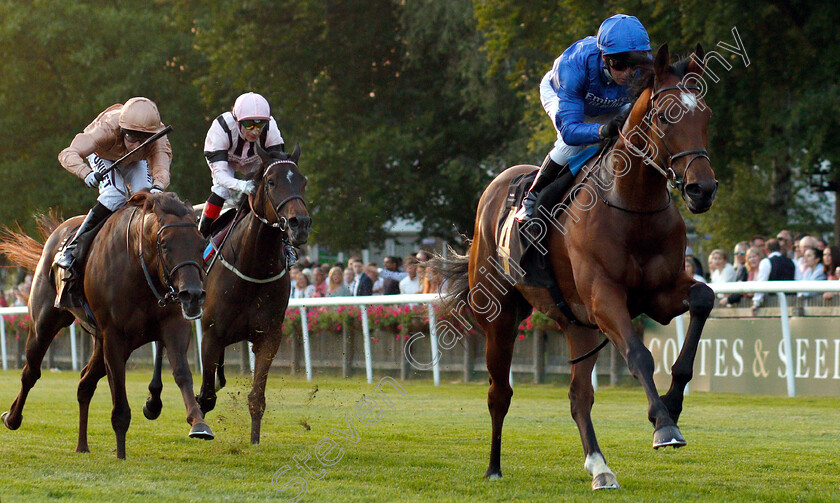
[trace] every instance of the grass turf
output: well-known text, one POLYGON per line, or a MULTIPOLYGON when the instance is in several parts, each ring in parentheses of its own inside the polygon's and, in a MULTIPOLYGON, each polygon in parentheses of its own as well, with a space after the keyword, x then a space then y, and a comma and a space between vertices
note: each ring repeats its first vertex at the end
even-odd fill
MULTIPOLYGON (((840 501, 840 399, 764 397, 697 393, 687 396, 681 425, 688 447, 654 451, 645 397, 640 388, 601 389, 596 395, 593 419, 603 452, 623 489, 592 494, 577 430, 570 417, 566 386, 516 384, 503 436, 501 481, 483 480, 489 453, 490 422, 486 404, 487 383, 445 383, 437 389, 428 381, 401 382, 406 395, 384 388, 393 405, 391 409, 364 379, 317 378, 311 383, 275 370, 269 381, 261 445, 249 444, 248 380, 232 376, 207 420, 217 437, 211 442, 188 439, 183 402, 170 376, 164 379, 164 410, 158 421, 147 421, 141 413, 150 371, 130 371, 127 381, 133 417, 127 440, 127 461, 116 460, 107 379, 103 379, 91 405, 89 435, 91 454, 75 454, 78 414, 75 393, 77 374, 72 372, 46 372, 30 394, 21 428, 13 432, 0 427, 0 501, 243 501, 290 500, 305 487, 301 501, 357 502, 382 501, 556 501, 582 500, 639 501, 840 501), (324 467, 314 458, 319 447, 321 458, 334 464, 324 467), (307 458, 310 474, 295 461, 307 458)), ((0 372, 0 410, 6 410, 19 390, 19 371, 0 372)))

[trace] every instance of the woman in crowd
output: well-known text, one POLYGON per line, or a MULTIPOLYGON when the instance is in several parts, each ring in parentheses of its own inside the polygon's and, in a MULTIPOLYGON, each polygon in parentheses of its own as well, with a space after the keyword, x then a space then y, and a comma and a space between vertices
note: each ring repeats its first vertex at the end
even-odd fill
POLYGON ((686 257, 685 262, 685 270, 689 277, 691 277, 697 281, 703 283, 707 282, 704 277, 697 273, 696 263, 692 257, 686 257))
POLYGON ((326 297, 328 292, 328 287, 326 279, 327 277, 326 273, 323 271, 321 267, 315 267, 312 272, 314 283, 314 292, 313 297, 326 297))
MULTIPOLYGON (((802 270, 801 281, 815 281, 826 280, 826 275, 824 271, 822 262, 824 253, 817 248, 806 248, 803 252, 802 264, 803 268, 802 270)), ((796 297, 805 298, 818 296, 820 292, 799 292, 796 297)))
MULTIPOLYGON (((759 264, 765 256, 763 249, 758 247, 752 247, 747 250, 745 267, 746 271, 746 278, 738 281, 755 281, 758 272, 759 264)), ((725 307, 729 307, 737 305, 743 297, 750 299, 753 294, 740 294, 737 293, 729 295, 720 301, 720 304, 725 307)))
POLYGON ((720 249, 715 249, 710 253, 708 261, 710 274, 710 283, 716 283, 733 282, 736 278, 736 273, 732 264, 728 263, 726 255, 724 251, 720 249))
MULTIPOLYGON (((328 286, 327 297, 351 296, 351 293, 347 285, 344 284, 343 278, 344 274, 340 267, 333 267, 329 272, 329 284, 328 286)), ((351 275, 352 277, 352 270, 351 275)))
MULTIPOLYGON (((836 280, 840 279, 840 247, 833 245, 825 248, 823 252, 823 265, 827 280, 836 280)), ((835 292, 824 292, 824 300, 831 300, 836 294, 835 292)))
POLYGON ((312 298, 315 291, 315 287, 312 283, 312 274, 310 269, 305 269, 297 274, 293 296, 293 298, 299 299, 304 298, 312 298))

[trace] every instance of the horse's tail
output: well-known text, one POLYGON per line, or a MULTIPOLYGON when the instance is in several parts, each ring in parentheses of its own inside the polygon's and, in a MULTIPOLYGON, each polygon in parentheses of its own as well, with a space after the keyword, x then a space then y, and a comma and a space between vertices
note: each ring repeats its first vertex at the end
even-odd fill
POLYGON ((440 307, 442 314, 460 311, 465 306, 469 307, 469 277, 468 273, 469 261, 469 246, 471 242, 467 241, 467 252, 462 256, 450 248, 446 257, 436 254, 430 265, 439 275, 441 279, 441 286, 443 297, 440 307))
POLYGON ((16 231, 6 227, 0 228, 0 254, 4 254, 12 263, 34 273, 42 255, 45 242, 52 233, 61 223, 59 219, 53 212, 36 216, 37 227, 41 242, 23 232, 19 225, 16 231))

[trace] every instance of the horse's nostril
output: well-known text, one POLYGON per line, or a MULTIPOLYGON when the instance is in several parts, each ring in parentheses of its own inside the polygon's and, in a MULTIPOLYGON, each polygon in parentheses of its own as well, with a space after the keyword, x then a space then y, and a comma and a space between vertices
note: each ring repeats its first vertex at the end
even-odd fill
POLYGON ((685 191, 687 195, 693 199, 698 198, 703 196, 704 192, 700 184, 694 183, 695 184, 690 184, 685 187, 685 191))

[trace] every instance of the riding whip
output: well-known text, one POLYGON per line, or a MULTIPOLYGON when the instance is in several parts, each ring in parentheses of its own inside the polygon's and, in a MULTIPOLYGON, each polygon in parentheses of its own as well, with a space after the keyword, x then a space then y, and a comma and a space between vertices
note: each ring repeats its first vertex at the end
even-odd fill
POLYGON ((120 165, 124 161, 136 152, 165 135, 172 130, 172 126, 170 125, 161 130, 150 137, 140 145, 129 152, 114 162, 109 168, 102 172, 94 171, 97 182, 104 180, 105 176, 120 165))

